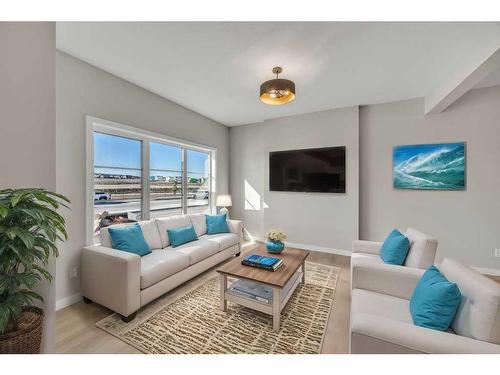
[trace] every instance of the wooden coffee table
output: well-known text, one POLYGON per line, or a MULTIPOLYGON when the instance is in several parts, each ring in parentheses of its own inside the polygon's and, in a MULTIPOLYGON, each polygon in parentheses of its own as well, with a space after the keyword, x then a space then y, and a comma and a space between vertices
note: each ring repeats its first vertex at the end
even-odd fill
POLYGON ((281 254, 271 254, 267 252, 264 243, 256 248, 229 262, 217 269, 220 277, 220 307, 223 312, 227 309, 227 300, 264 313, 273 316, 273 329, 279 332, 280 322, 280 315, 282 310, 300 282, 305 283, 305 261, 309 254, 309 251, 292 248, 285 248, 281 254), (228 277, 247 280, 264 284, 271 287, 273 291, 272 303, 267 303, 244 297, 231 292, 228 286, 228 277), (274 272, 242 265, 240 261, 250 254, 255 254, 280 258, 283 260, 283 265, 274 272), (290 281, 293 283, 290 289, 287 283, 290 281), (286 293, 282 293, 285 286, 288 291, 286 293))

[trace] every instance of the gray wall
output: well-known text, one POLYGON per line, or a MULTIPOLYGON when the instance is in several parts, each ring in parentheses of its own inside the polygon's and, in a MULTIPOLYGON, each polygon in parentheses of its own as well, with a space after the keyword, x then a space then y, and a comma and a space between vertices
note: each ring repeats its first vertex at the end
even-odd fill
POLYGON ((230 188, 233 200, 232 217, 242 219, 249 234, 257 238, 262 238, 267 230, 276 227, 285 231, 288 235, 287 241, 312 249, 327 251, 340 250, 350 250, 352 238, 358 238, 358 203, 359 199, 358 184, 359 139, 358 134, 358 107, 345 108, 270 120, 266 122, 230 128, 230 188), (296 193, 288 192, 269 192, 268 152, 272 151, 333 146, 345 145, 347 154, 347 194, 296 193))
MULTIPOLYGON (((56 190, 56 163, 55 140, 56 136, 55 113, 55 23, 0 23, 0 108, 1 118, 0 127, 1 131, 0 142, 0 188, 39 187, 56 190)), ((44 352, 52 352, 54 348, 55 290, 54 284, 41 283, 39 290, 44 298, 43 310, 45 311, 43 345, 44 352)), ((54 275, 56 262, 52 260, 48 268, 54 275)))
POLYGON ((474 266, 500 269, 500 258, 494 258, 494 248, 500 248, 500 130, 500 86, 495 87, 475 90, 468 93, 441 114, 423 116, 423 100, 417 99, 400 102, 360 107, 360 235, 362 239, 382 240, 392 228, 397 227, 404 230, 411 225, 439 239, 438 263, 447 255, 474 266), (466 163, 467 191, 417 191, 397 190, 392 188, 392 146, 399 145, 466 141, 466 163))
POLYGON ((67 217, 70 239, 64 246, 62 254, 57 263, 58 278, 56 292, 57 300, 76 297, 80 290, 80 278, 69 279, 69 273, 72 268, 79 265, 80 251, 85 241, 85 116, 89 115, 202 144, 217 148, 217 192, 228 193, 228 157, 229 131, 226 127, 125 81, 66 54, 58 51, 56 56, 57 120, 57 188, 59 192, 67 195, 72 201, 73 212, 67 217))

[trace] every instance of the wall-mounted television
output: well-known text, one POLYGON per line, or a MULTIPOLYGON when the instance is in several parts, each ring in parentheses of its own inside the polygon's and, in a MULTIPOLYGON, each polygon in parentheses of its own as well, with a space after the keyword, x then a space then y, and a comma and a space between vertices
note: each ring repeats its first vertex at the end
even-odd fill
POLYGON ((269 152, 269 181, 270 191, 308 192, 325 193, 345 193, 346 181, 346 153, 345 146, 338 147, 316 148, 308 149, 269 152))

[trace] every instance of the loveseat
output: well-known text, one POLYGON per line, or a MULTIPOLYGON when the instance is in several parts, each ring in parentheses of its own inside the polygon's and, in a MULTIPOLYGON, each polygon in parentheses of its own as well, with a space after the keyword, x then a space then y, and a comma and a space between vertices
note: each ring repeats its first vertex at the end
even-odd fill
POLYGON ((152 252, 142 257, 132 253, 113 249, 108 228, 102 228, 100 232, 100 244, 83 248, 81 259, 81 285, 83 298, 86 303, 95 302, 119 313, 124 321, 130 321, 141 307, 219 263, 229 258, 240 254, 243 241, 242 222, 235 220, 226 220, 231 233, 207 234, 206 218, 205 214, 192 214, 153 219, 139 222, 143 235, 152 252), (190 226, 194 227, 199 239, 174 248, 170 244, 167 230, 190 226))
POLYGON ((410 301, 414 290, 425 270, 400 266, 387 266, 382 263, 376 264, 365 259, 359 261, 353 266, 352 285, 350 352, 364 354, 381 354, 440 353, 438 354, 495 353, 500 354, 500 285, 471 268, 451 259, 445 259, 438 267, 442 274, 450 281, 457 284, 462 296, 460 305, 449 330, 445 332, 418 326, 413 323, 410 308, 410 301))

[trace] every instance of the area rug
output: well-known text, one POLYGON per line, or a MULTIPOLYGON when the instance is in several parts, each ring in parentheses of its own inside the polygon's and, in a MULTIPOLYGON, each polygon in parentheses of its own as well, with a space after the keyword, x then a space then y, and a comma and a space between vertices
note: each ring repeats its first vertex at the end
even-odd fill
POLYGON ((96 323, 98 327, 126 342, 144 353, 159 354, 191 354, 256 353, 311 354, 320 353, 328 319, 334 300, 335 290, 340 268, 314 263, 306 262, 306 283, 299 285, 282 312, 280 332, 273 331, 271 316, 228 302, 228 309, 224 312, 219 309, 219 283, 217 277, 212 278, 175 301, 152 312, 147 317, 143 314, 130 323, 123 323, 116 313, 96 323))

